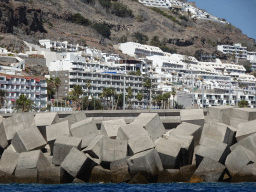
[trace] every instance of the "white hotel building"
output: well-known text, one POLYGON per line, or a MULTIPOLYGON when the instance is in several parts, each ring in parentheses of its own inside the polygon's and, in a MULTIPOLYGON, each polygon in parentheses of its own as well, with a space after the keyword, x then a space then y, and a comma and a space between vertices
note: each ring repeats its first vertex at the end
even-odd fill
POLYGON ((231 45, 219 45, 217 46, 217 50, 223 52, 224 54, 231 55, 235 55, 235 57, 240 58, 247 59, 247 47, 244 47, 240 44, 234 44, 233 46, 231 45))

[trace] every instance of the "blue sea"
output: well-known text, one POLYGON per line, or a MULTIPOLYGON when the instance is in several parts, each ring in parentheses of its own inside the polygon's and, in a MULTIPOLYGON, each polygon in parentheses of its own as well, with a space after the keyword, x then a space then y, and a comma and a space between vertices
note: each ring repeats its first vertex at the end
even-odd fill
POLYGON ((59 192, 113 192, 111 191, 118 192, 147 192, 151 191, 158 192, 168 191, 183 192, 187 191, 214 192, 251 192, 256 191, 256 183, 202 183, 198 184, 178 183, 171 184, 156 184, 140 185, 118 184, 76 184, 54 185, 27 184, 0 184, 0 192, 59 192))

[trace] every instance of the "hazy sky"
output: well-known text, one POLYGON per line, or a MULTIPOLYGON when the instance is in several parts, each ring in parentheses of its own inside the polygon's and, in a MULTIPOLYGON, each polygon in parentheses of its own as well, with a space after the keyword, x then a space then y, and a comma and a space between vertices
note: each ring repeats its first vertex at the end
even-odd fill
POLYGON ((204 9, 209 13, 220 18, 224 18, 233 25, 238 28, 242 30, 242 32, 248 36, 249 37, 256 39, 256 0, 188 0, 188 2, 196 2, 197 7, 203 9, 204 9))

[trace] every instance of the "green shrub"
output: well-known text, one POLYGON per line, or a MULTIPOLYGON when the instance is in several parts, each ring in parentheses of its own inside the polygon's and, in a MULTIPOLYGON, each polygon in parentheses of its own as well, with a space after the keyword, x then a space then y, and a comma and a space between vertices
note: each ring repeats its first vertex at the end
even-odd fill
POLYGON ((111 1, 112 0, 99 0, 99 2, 104 8, 109 9, 110 9, 112 4, 111 1))
POLYGON ((72 17, 72 22, 78 24, 86 26, 90 25, 90 20, 84 18, 80 13, 75 13, 77 14, 73 14, 72 17))
POLYGON ((95 0, 82 0, 83 2, 89 4, 94 5, 95 4, 95 0))
POLYGON ((127 42, 127 36, 124 35, 119 38, 119 43, 123 43, 127 42))
POLYGON ((148 36, 143 34, 139 32, 135 32, 134 34, 133 32, 132 38, 133 36, 134 40, 141 44, 146 44, 148 40, 148 36))
POLYGON ((186 21, 186 23, 189 19, 185 16, 179 16, 180 19, 186 21))
POLYGON ((116 16, 124 18, 125 17, 134 17, 132 10, 130 9, 125 5, 121 3, 117 2, 116 2, 112 4, 112 14, 115 14, 116 16))
POLYGON ((94 23, 92 26, 96 31, 104 37, 107 38, 109 38, 111 34, 110 27, 105 23, 94 23))
POLYGON ((174 16, 170 15, 169 15, 160 9, 155 7, 151 7, 153 8, 149 8, 156 12, 167 18, 180 25, 182 25, 180 23, 174 16))

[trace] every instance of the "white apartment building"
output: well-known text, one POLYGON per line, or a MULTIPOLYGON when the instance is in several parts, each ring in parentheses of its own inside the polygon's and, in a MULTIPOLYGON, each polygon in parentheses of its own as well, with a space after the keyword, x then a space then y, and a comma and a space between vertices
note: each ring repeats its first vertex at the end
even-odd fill
POLYGON ((0 56, 8 56, 8 54, 12 53, 10 52, 5 48, 1 48, 0 46, 0 56))
POLYGON ((5 90, 6 92, 5 108, 10 112, 13 108, 15 104, 15 102, 21 94, 27 95, 29 99, 30 99, 35 102, 37 110, 38 109, 43 108, 47 106, 47 86, 46 79, 32 76, 22 76, 16 75, 0 74, 0 89, 5 90))
POLYGON ((217 50, 223 52, 224 54, 231 55, 235 55, 235 57, 240 58, 247 59, 247 47, 242 47, 242 45, 238 43, 239 44, 234 44, 233 46, 231 45, 219 45, 217 46, 217 50))
POLYGON ((253 63, 256 62, 256 52, 247 52, 247 60, 248 60, 253 63))
POLYGON ((70 44, 66 41, 61 42, 59 41, 52 41, 48 39, 43 39, 45 40, 39 40, 40 45, 45 47, 47 49, 51 49, 61 52, 75 52, 79 51, 80 46, 79 45, 79 44, 76 45, 70 44))

